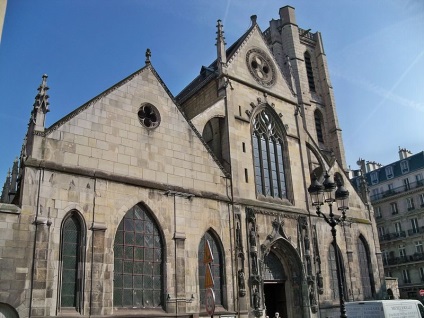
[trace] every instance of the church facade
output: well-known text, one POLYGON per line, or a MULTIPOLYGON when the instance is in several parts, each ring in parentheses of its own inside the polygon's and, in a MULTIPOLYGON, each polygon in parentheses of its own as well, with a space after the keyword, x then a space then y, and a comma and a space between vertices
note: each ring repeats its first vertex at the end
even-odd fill
POLYGON ((349 183, 339 125, 321 35, 297 27, 294 8, 287 6, 280 9, 280 15, 263 33, 252 15, 252 26, 232 45, 226 48, 221 21, 217 26, 217 59, 208 66, 202 67, 199 76, 174 98, 150 62, 150 51, 146 52, 146 65, 49 127, 44 126, 48 110, 47 76, 43 76, 31 115, 31 119, 19 162, 4 187, 0 212, 0 317, 76 317, 208 317, 210 294, 207 287, 211 286, 215 296, 214 317, 273 317, 276 311, 283 317, 331 317, 339 314, 339 297, 336 263, 338 254, 345 301, 384 298, 383 271, 373 212, 361 199, 349 183), (338 226, 337 246, 333 245, 330 227, 316 213, 308 194, 308 188, 314 176, 322 181, 326 171, 350 192, 350 201, 346 222, 338 226))

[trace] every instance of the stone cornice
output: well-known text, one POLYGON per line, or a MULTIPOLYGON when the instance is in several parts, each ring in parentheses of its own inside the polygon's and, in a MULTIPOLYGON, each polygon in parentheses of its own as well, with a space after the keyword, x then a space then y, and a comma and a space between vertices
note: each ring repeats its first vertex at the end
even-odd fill
POLYGON ((55 162, 44 160, 35 159, 30 157, 24 161, 24 167, 40 168, 62 173, 76 175, 89 178, 95 178, 113 182, 126 184, 132 186, 137 186, 156 190, 182 192, 192 194, 193 196, 226 202, 230 202, 229 196, 207 191, 203 191, 195 189, 189 189, 174 185, 162 183, 154 181, 146 180, 134 177, 114 174, 99 170, 82 167, 72 166, 66 166, 55 162))

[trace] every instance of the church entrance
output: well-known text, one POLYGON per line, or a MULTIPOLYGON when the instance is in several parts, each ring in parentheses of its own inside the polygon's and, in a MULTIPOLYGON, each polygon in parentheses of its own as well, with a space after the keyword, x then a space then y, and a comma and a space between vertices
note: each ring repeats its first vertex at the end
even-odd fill
POLYGON ((280 282, 264 282, 264 293, 265 297, 266 315, 270 317, 270 318, 274 317, 276 311, 280 314, 280 317, 287 317, 286 297, 285 292, 285 288, 284 283, 280 282))
POLYGON ((286 283, 287 279, 283 265, 277 255, 272 252, 264 257, 264 285, 263 287, 266 310, 266 315, 272 318, 277 311, 280 315, 280 317, 287 317, 287 306, 286 283))

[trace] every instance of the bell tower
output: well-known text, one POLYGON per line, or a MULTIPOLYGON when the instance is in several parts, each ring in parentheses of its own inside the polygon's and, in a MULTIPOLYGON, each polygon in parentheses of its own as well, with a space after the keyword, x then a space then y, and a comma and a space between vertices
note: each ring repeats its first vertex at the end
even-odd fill
POLYGON ((279 20, 271 20, 269 29, 263 33, 283 73, 296 91, 298 102, 302 111, 304 125, 310 136, 321 151, 328 159, 335 158, 343 168, 347 171, 342 135, 337 116, 333 89, 330 79, 326 56, 320 32, 312 33, 310 29, 305 30, 298 27, 295 16, 295 9, 289 5, 281 8, 279 12, 280 16, 279 20))

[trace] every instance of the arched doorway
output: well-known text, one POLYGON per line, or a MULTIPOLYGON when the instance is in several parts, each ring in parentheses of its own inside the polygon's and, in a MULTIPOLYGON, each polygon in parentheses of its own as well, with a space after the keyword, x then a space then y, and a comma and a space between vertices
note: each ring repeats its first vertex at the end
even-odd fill
POLYGON ((264 269, 263 273, 264 283, 264 290, 266 311, 266 315, 270 317, 274 317, 276 311, 283 317, 287 317, 287 304, 286 299, 285 286, 287 279, 284 269, 281 262, 276 255, 272 252, 264 257, 264 269))
POLYGON ((307 310, 304 309, 307 304, 303 304, 304 297, 302 297, 304 286, 304 281, 303 266, 300 258, 294 247, 285 239, 281 237, 271 243, 264 253, 263 262, 263 283, 264 303, 266 310, 266 315, 273 318, 276 312, 280 313, 280 317, 308 317, 307 310))

